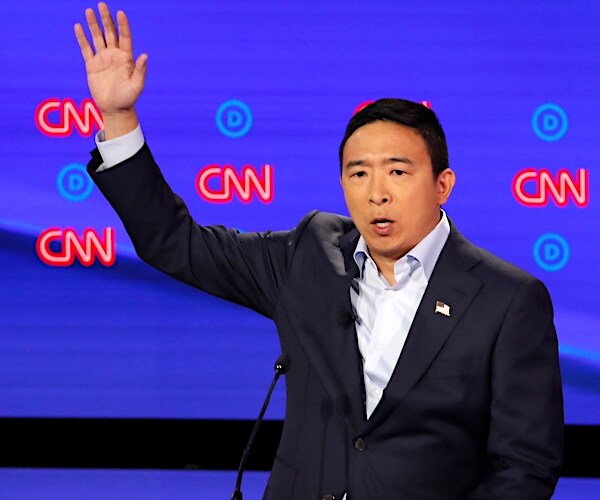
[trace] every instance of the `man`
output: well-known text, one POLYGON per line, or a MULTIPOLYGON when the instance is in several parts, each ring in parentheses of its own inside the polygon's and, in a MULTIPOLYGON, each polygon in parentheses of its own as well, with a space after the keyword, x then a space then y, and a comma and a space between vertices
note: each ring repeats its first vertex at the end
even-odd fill
POLYGON ((99 3, 102 31, 91 8, 85 11, 94 46, 93 50, 80 24, 74 29, 85 60, 91 93, 104 116, 105 130, 99 135, 88 172, 120 216, 141 258, 169 275, 222 298, 247 306, 275 320, 283 352, 289 356, 285 426, 265 495, 269 499, 347 498, 351 500, 390 499, 548 499, 553 493, 562 457, 562 394, 551 302, 545 287, 537 279, 465 241, 441 209, 451 193, 456 176, 449 167, 444 134, 433 112, 418 104, 398 99, 379 100, 353 116, 340 147, 341 183, 351 218, 319 212, 310 213, 291 231, 241 234, 221 227, 202 227, 192 220, 182 200, 173 194, 162 176, 141 133, 134 108, 144 83, 146 56, 133 60, 129 27, 124 12, 117 13, 118 34, 106 4, 99 3))

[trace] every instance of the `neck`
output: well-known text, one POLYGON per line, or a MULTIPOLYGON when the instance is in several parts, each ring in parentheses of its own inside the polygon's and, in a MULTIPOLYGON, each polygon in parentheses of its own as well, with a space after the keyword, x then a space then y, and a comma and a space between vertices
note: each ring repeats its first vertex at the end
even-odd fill
POLYGON ((388 260, 373 259, 381 275, 383 275, 387 281, 391 286, 395 286, 396 282, 394 270, 396 261, 388 260))

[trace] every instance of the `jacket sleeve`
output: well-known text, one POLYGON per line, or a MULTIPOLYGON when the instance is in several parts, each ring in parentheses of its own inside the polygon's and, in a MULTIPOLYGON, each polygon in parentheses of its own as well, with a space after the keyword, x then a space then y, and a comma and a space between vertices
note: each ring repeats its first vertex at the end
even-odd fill
POLYGON ((157 269, 179 280, 217 296, 250 308, 271 318, 277 301, 279 287, 284 279, 294 239, 295 231, 255 233, 243 233, 220 226, 204 227, 195 223, 183 201, 171 191, 152 156, 148 146, 144 145, 140 151, 127 161, 103 171, 96 171, 102 160, 97 150, 92 151, 92 159, 88 165, 88 173, 121 219, 139 257, 157 269))
POLYGON ((562 391, 558 354, 558 344, 553 322, 553 312, 550 297, 544 285, 538 280, 532 278, 523 284, 513 299, 504 319, 493 354, 491 384, 492 397, 490 411, 490 426, 487 447, 488 471, 483 480, 467 498, 469 500, 498 499, 542 500, 550 498, 557 483, 563 456, 563 431, 564 425, 562 391))

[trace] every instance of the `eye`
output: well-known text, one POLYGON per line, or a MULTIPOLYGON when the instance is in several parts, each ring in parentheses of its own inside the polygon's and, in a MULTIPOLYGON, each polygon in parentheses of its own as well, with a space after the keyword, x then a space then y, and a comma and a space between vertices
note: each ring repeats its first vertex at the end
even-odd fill
POLYGON ((352 177, 356 177, 360 178, 365 176, 366 174, 366 172, 364 171, 357 171, 352 174, 352 177))
POLYGON ((404 174, 406 172, 404 171, 399 169, 395 169, 391 171, 391 174, 394 175, 400 176, 404 174))

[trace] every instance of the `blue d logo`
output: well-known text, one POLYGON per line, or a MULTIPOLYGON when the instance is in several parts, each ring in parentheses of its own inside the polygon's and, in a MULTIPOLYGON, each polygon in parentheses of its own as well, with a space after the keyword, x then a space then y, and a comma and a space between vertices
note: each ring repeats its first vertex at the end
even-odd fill
POLYGON ((220 105, 216 114, 216 124, 221 133, 226 136, 232 138, 238 138, 243 136, 248 133, 252 125, 252 114, 250 109, 244 102, 237 100, 228 100, 220 105))
POLYGON ((93 187, 93 182, 87 173, 84 165, 75 163, 71 163, 62 168, 59 173, 57 179, 57 188, 60 194, 69 201, 79 202, 85 199, 91 194, 93 187))
POLYGON ((570 248, 565 238, 555 233, 546 233, 537 239, 534 245, 533 254, 536 263, 543 269, 551 272, 561 270, 567 263, 570 256, 570 248))
POLYGON ((546 103, 538 107, 535 111, 532 117, 532 128, 536 135, 542 140, 550 142, 559 140, 566 134, 568 127, 568 118, 566 112, 558 105, 550 103, 546 103))

